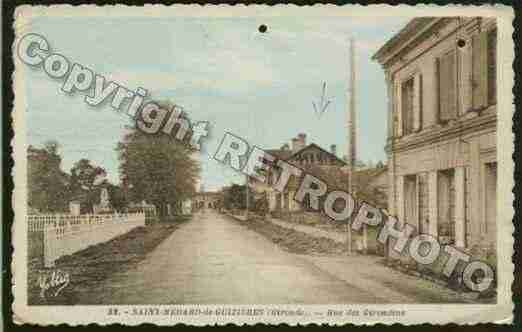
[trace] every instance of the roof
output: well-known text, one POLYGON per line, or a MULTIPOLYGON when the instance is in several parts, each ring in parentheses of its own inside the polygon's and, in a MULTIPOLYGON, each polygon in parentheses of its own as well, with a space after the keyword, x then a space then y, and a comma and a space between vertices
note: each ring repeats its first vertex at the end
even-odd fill
POLYGON ((284 160, 291 156, 292 154, 293 153, 289 150, 277 149, 268 149, 263 151, 277 158, 278 159, 284 160))
POLYGON ((338 161, 344 164, 346 164, 346 162, 339 158, 335 155, 328 151, 322 148, 316 144, 315 143, 311 143, 306 146, 305 147, 294 152, 288 149, 289 150, 283 149, 269 149, 263 150, 267 153, 273 156, 278 159, 283 160, 289 160, 305 151, 311 148, 315 148, 320 150, 325 153, 333 157, 338 161))
POLYGON ((439 20, 441 18, 431 17, 419 17, 413 19, 406 24, 400 31, 391 38, 372 56, 372 60, 376 60, 382 63, 386 56, 397 51, 403 47, 409 42, 411 37, 417 36, 420 32, 429 25, 439 20))
POLYGON ((378 167, 361 170, 356 170, 354 174, 354 184, 360 187, 369 186, 373 186, 373 182, 380 180, 384 175, 385 179, 384 179, 387 183, 387 169, 388 171, 387 165, 383 167, 378 167))
POLYGON ((286 160, 291 159, 295 156, 299 155, 300 154, 306 150, 313 148, 315 148, 327 154, 332 157, 333 157, 339 162, 343 164, 346 164, 346 162, 339 158, 335 155, 328 151, 322 148, 316 144, 314 143, 312 143, 294 153, 289 157, 286 160))
POLYGON ((376 167, 359 170, 357 170, 354 172, 358 175, 367 175, 376 176, 381 174, 382 173, 387 171, 388 169, 387 165, 382 166, 384 167, 376 167))

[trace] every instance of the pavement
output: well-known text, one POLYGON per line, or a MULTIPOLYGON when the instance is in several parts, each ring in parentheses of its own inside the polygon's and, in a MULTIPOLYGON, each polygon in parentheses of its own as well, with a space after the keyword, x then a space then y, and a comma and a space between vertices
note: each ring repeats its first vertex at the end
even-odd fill
POLYGON ((453 303, 464 302, 456 293, 436 284, 400 273, 378 263, 379 257, 365 256, 336 257, 324 256, 296 255, 285 251, 261 235, 227 216, 211 211, 194 214, 192 220, 182 225, 151 252, 138 264, 123 272, 119 272, 106 279, 80 303, 113 304, 311 304, 390 303, 453 303))

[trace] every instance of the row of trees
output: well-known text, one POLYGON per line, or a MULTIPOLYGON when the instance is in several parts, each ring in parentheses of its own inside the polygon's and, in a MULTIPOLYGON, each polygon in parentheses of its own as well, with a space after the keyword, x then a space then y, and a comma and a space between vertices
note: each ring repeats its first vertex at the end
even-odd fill
MULTIPOLYGON (((237 209, 243 210, 247 208, 247 186, 245 185, 233 184, 229 187, 228 187, 223 190, 223 207, 228 210, 237 209)), ((248 188, 249 192, 249 210, 256 212, 260 214, 264 214, 268 212, 268 199, 265 193, 261 196, 255 194, 251 188, 248 188)))
POLYGON ((110 205, 116 210, 122 210, 131 202, 146 202, 155 205, 160 216, 167 214, 167 204, 177 208, 181 202, 194 194, 200 170, 199 162, 193 158, 194 151, 186 144, 166 135, 149 135, 129 126, 126 133, 115 149, 119 159, 120 185, 112 184, 106 178, 106 171, 102 166, 96 165, 87 159, 81 159, 74 164, 69 173, 62 171, 61 166, 62 158, 59 153, 59 144, 55 141, 46 142, 42 148, 28 147, 28 200, 29 206, 43 213, 63 212, 68 210, 69 201, 74 199, 81 200, 87 207, 87 212, 100 201, 100 192, 102 188, 108 189, 110 205))
POLYGON ((62 158, 59 153, 59 144, 55 141, 47 141, 42 148, 28 147, 28 203, 31 208, 43 213, 64 212, 68 210, 68 205, 71 200, 80 200, 84 206, 84 212, 91 212, 94 205, 100 203, 100 193, 102 188, 106 188, 109 193, 110 205, 117 210, 122 210, 126 203, 126 198, 121 187, 110 183, 106 178, 106 172, 104 168, 96 165, 87 159, 80 159, 74 164, 69 173, 62 171, 61 166, 62 158))
MULTIPOLYGON (((228 210, 235 209, 246 209, 247 203, 247 185, 232 184, 231 186, 224 189, 223 192, 223 207, 228 210)), ((253 192, 249 187, 250 191, 250 197, 253 197, 253 192)))

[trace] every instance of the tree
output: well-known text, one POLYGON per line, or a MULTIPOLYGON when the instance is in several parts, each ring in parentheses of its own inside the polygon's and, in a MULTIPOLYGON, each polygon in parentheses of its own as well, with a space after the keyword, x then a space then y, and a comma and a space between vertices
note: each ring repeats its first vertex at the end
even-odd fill
POLYGON ((80 197, 87 211, 92 212, 94 205, 99 203, 101 186, 107 184, 105 168, 95 165, 88 159, 82 158, 74 164, 70 171, 71 175, 70 180, 69 191, 73 197, 80 197))
POLYGON ((28 205, 33 208, 41 212, 47 213, 52 212, 61 212, 66 211, 68 207, 68 203, 67 199, 68 195, 67 184, 69 180, 67 175, 61 169, 61 156, 58 154, 59 146, 58 142, 53 140, 44 143, 44 147, 39 149, 30 145, 27 150, 28 186, 28 205))
MULTIPOLYGON (((246 209, 246 185, 233 184, 224 191, 224 195, 223 204, 226 209, 246 209)), ((254 197, 254 192, 250 189, 250 197, 254 197)))
POLYGON ((92 190, 95 186, 99 185, 104 180, 106 176, 106 172, 104 168, 92 164, 90 160, 83 158, 76 162, 70 170, 71 174, 71 187, 75 190, 80 189, 88 191, 92 190))
POLYGON ((129 200, 136 202, 140 202, 144 200, 156 206, 160 216, 165 216, 167 212, 167 204, 175 206, 195 193, 197 181, 199 177, 200 167, 198 161, 193 158, 194 151, 185 143, 165 134, 149 135, 135 128, 128 127, 128 132, 117 146, 116 150, 119 154, 120 166, 120 175, 129 191, 129 200))
POLYGON ((119 212, 123 212, 127 204, 126 196, 124 191, 120 186, 111 184, 109 183, 107 187, 109 195, 110 204, 115 211, 119 212))

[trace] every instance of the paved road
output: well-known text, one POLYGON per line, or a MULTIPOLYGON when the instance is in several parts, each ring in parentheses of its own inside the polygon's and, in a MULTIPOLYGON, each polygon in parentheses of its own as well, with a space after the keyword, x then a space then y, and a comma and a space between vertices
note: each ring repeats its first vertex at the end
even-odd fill
MULTIPOLYGON (((358 265, 348 266, 345 261, 340 263, 323 258, 295 255, 282 250, 261 235, 240 225, 228 217, 211 212, 205 212, 194 216, 192 220, 184 224, 163 242, 138 265, 128 271, 114 275, 105 281, 92 295, 95 302, 109 304, 301 304, 414 302, 416 294, 403 294, 379 283, 367 284, 365 275, 357 275, 357 270, 363 261, 354 262, 358 265), (334 271, 340 267, 347 269, 356 274, 352 278, 342 271, 334 271), (383 289, 376 292, 377 286, 383 289)), ((371 275, 383 271, 371 271, 371 275)))

